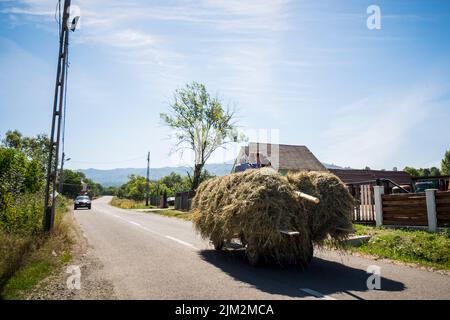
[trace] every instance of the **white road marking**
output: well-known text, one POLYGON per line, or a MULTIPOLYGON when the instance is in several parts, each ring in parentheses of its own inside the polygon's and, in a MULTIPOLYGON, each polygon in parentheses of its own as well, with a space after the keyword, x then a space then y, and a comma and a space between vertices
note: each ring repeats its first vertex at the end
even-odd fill
POLYGON ((184 245, 195 249, 198 250, 195 246, 189 243, 173 237, 166 235, 165 237, 179 243, 184 245))
POLYGON ((321 299, 324 300, 336 300, 336 299, 327 295, 325 295, 317 291, 307 288, 301 288, 300 290, 305 292, 311 295, 321 299))
POLYGON ((196 250, 200 250, 198 248, 191 244, 182 240, 172 237, 168 235, 164 235, 152 230, 145 227, 140 224, 115 214, 112 214, 112 216, 137 226, 144 230, 166 238, 181 244, 188 247, 192 248, 196 250))

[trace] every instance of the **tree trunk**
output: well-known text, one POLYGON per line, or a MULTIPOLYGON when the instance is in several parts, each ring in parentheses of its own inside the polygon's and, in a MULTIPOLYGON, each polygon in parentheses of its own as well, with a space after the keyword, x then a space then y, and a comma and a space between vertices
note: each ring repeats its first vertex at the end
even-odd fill
POLYGON ((194 190, 195 191, 198 187, 200 183, 201 174, 203 165, 201 164, 196 164, 194 168, 194 174, 192 182, 192 190, 194 190))

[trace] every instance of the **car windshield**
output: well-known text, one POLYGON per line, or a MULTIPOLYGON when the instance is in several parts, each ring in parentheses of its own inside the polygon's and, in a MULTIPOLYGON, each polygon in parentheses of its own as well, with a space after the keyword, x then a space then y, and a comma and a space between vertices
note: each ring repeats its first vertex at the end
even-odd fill
POLYGON ((78 200, 89 200, 89 197, 87 196, 79 196, 75 199, 78 200))

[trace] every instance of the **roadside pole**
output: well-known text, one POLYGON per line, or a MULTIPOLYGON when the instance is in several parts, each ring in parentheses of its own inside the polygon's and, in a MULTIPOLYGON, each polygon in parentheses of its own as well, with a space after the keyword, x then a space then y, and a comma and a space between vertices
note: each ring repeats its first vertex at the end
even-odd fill
POLYGON ((43 227, 44 231, 49 232, 53 229, 55 210, 56 182, 58 165, 58 161, 61 133, 61 120, 63 117, 63 110, 67 72, 69 37, 69 30, 74 31, 78 17, 69 25, 69 20, 71 0, 64 0, 60 30, 59 48, 57 70, 53 106, 53 111, 49 149, 49 153, 47 167, 43 223, 43 227))
POLYGON ((149 176, 150 164, 150 152, 148 152, 147 163, 147 167, 146 184, 146 206, 150 205, 149 204, 149 200, 150 184, 149 176))
MULTIPOLYGON (((62 194, 63 190, 64 178, 64 164, 65 162, 70 160, 72 158, 65 158, 65 154, 63 150, 62 154, 61 165, 60 171, 59 184, 58 194, 62 194)), ((64 145, 64 142, 63 143, 64 145)))

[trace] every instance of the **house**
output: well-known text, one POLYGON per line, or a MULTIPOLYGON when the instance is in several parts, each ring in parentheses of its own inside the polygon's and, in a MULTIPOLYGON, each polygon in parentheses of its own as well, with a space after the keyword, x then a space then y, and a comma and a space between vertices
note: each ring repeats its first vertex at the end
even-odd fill
POLYGON ((252 164, 258 164, 262 166, 270 166, 282 174, 285 174, 289 171, 328 171, 323 165, 306 146, 289 145, 281 144, 259 143, 252 142, 245 146, 241 147, 232 170, 232 172, 242 171, 241 165, 252 164))

